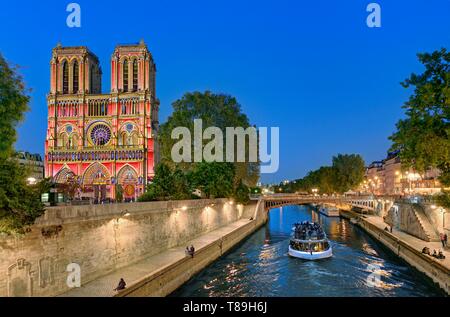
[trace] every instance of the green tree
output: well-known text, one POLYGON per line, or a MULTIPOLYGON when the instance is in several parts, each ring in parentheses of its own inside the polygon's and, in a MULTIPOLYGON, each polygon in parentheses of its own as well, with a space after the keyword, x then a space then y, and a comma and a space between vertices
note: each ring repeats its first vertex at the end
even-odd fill
POLYGON ((17 139, 16 127, 24 118, 24 113, 29 110, 28 104, 29 100, 29 96, 26 94, 24 85, 21 77, 17 72, 17 67, 10 67, 2 55, 0 53, 0 136, 0 159, 9 159, 14 153, 13 145, 17 139))
POLYGON ((36 217, 40 216, 44 210, 41 201, 41 187, 27 185, 26 180, 28 176, 28 170, 18 164, 14 156, 14 149, 13 145, 17 138, 16 127, 24 118, 24 114, 28 109, 29 96, 26 94, 25 87, 20 76, 17 72, 16 66, 11 68, 0 53, 0 167, 0 232, 11 233, 19 233, 23 232, 23 227, 33 223, 36 217))
MULTIPOLYGON (((245 129, 250 127, 249 119, 241 110, 241 106, 234 97, 224 94, 215 94, 208 91, 203 93, 197 92, 187 93, 180 99, 173 102, 173 114, 168 118, 167 122, 161 125, 159 133, 159 139, 161 154, 161 160, 173 168, 176 165, 184 171, 191 170, 195 168, 196 163, 180 163, 176 164, 172 161, 171 152, 173 145, 178 141, 171 138, 172 130, 177 127, 187 127, 191 132, 193 137, 194 125, 194 119, 202 119, 203 129, 213 126, 220 128, 225 133, 226 127, 241 127, 245 129)), ((235 186, 241 179, 249 186, 254 186, 259 178, 259 162, 254 163, 248 162, 235 162, 235 186)), ((193 139, 191 148, 193 149, 193 139)), ((205 144, 209 141, 204 141, 205 144)))
POLYGON ((9 233, 23 233, 23 227, 27 225, 31 225, 37 217, 41 215, 44 211, 43 205, 40 200, 42 192, 42 188, 38 185, 31 186, 27 185, 26 179, 28 176, 27 170, 20 166, 16 160, 12 159, 2 159, 0 162, 0 232, 9 233))
MULTIPOLYGON (((431 167, 439 168, 442 173, 440 181, 447 188, 450 184, 450 52, 443 48, 432 53, 418 54, 418 60, 426 67, 422 74, 412 74, 402 83, 403 87, 414 90, 408 101, 403 106, 406 113, 406 118, 399 121, 396 126, 396 132, 389 138, 394 142, 390 150, 399 150, 402 166, 406 168, 413 168, 422 173, 431 167)), ((443 197, 442 201, 449 201, 443 197)))
POLYGON ((193 187, 200 190, 207 198, 221 198, 232 197, 234 190, 233 180, 235 175, 235 169, 233 164, 224 162, 223 163, 215 162, 203 162, 196 164, 191 176, 193 187))
POLYGON ((336 191, 342 193, 357 187, 363 181, 364 177, 365 167, 365 163, 363 159, 360 155, 356 154, 339 154, 333 157, 333 167, 335 170, 335 182, 334 186, 336 191))
POLYGON ((241 180, 236 188, 233 196, 236 202, 237 203, 246 205, 250 201, 249 194, 250 189, 249 189, 241 180))

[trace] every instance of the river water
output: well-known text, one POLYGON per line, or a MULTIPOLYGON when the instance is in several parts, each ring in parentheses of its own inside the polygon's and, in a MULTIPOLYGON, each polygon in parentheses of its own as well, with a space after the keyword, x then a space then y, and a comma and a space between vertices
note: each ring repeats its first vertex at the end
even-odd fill
POLYGON ((208 267, 175 292, 171 296, 328 296, 445 296, 444 292, 423 274, 414 269, 359 228, 342 218, 330 218, 320 215, 309 206, 288 206, 271 210, 268 223, 243 242, 208 267), (333 250, 333 258, 316 261, 308 261, 289 257, 287 252, 291 230, 293 223, 306 220, 320 222, 332 244, 333 250), (376 276, 372 274, 374 268, 378 269, 376 276))

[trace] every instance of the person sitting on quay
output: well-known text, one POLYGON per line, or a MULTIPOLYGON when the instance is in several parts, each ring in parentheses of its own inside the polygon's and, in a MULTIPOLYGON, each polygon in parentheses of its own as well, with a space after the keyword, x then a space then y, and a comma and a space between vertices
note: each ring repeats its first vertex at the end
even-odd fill
POLYGON ((190 245, 192 246, 188 249, 188 253, 191 257, 192 258, 193 258, 195 253, 195 249, 193 245, 190 245))
POLYGON ((126 284, 123 278, 121 278, 119 282, 117 287, 113 290, 115 291, 119 291, 125 289, 126 285, 126 284))
POLYGON ((440 259, 445 259, 445 255, 443 254, 442 250, 439 250, 439 252, 437 258, 440 259))
POLYGON ((431 255, 430 250, 428 247, 424 247, 422 250, 423 255, 424 254, 431 255))
POLYGON ((432 256, 436 258, 437 258, 438 255, 435 249, 434 248, 432 256))

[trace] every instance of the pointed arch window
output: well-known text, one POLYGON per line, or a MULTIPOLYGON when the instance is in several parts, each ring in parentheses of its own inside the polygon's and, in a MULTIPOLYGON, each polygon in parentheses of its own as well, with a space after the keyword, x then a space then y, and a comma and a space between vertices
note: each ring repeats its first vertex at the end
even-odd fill
POLYGON ((69 70, 67 61, 64 61, 62 67, 63 75, 62 84, 63 84, 62 91, 63 89, 63 94, 68 94, 69 92, 69 70))
POLYGON ((75 61, 73 65, 73 93, 78 93, 79 89, 79 66, 77 61, 75 61))
POLYGON ((123 91, 126 92, 128 91, 129 85, 128 75, 129 73, 128 65, 128 61, 126 58, 123 62, 123 91))
POLYGON ((134 92, 138 90, 138 64, 136 58, 133 62, 133 90, 134 92))

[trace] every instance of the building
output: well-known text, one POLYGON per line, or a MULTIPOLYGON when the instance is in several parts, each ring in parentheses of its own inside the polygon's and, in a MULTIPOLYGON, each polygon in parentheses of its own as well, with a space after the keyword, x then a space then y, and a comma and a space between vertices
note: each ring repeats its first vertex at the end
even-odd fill
POLYGON ((18 151, 15 156, 20 165, 28 169, 29 173, 27 180, 28 184, 34 184, 40 181, 44 178, 44 162, 40 154, 33 154, 28 152, 22 151, 18 151))
POLYGON ((158 151, 156 139, 157 135, 159 101, 156 97, 156 66, 146 45, 142 40, 139 44, 127 45, 117 45, 111 57, 111 83, 110 92, 106 94, 101 91, 102 72, 98 58, 86 46, 72 47, 63 47, 59 44, 53 50, 50 65, 50 92, 47 97, 48 105, 48 126, 45 144, 45 174, 57 183, 76 182, 80 185, 82 196, 94 198, 98 201, 109 198, 115 200, 117 187, 121 186, 124 198, 131 200, 142 194, 147 183, 152 179, 158 151))
POLYGON ((412 169, 406 170, 402 170, 401 164, 398 151, 393 152, 389 152, 385 160, 372 162, 366 169, 365 180, 363 186, 363 190, 377 195, 403 195, 416 194, 431 195, 440 192, 440 184, 438 178, 440 174, 439 170, 435 168, 431 168, 424 173, 418 173, 412 169))

